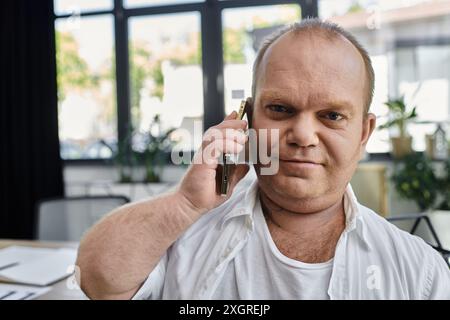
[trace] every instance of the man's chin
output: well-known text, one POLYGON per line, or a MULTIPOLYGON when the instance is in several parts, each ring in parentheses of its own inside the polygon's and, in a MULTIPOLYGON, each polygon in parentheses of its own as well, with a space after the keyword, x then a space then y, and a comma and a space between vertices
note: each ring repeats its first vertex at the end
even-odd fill
POLYGON ((322 190, 321 186, 316 182, 319 180, 306 177, 306 178, 294 176, 285 176, 280 174, 276 174, 278 175, 268 176, 261 175, 257 178, 264 184, 266 188, 270 188, 283 197, 303 199, 308 198, 316 198, 321 194, 322 190))

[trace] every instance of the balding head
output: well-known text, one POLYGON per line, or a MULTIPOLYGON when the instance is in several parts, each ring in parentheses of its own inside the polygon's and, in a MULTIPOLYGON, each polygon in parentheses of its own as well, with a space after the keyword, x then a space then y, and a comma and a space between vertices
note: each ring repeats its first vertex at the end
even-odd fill
POLYGON ((337 41, 348 41, 359 53, 364 64, 366 77, 365 90, 364 114, 368 113, 372 101, 374 89, 374 72, 370 58, 367 52, 357 40, 349 33, 334 23, 326 22, 316 19, 307 19, 283 28, 266 38, 264 42, 259 50, 253 66, 252 95, 254 100, 256 96, 257 82, 261 65, 267 51, 278 39, 291 32, 294 35, 306 34, 310 36, 318 36, 327 38, 330 42, 337 41))

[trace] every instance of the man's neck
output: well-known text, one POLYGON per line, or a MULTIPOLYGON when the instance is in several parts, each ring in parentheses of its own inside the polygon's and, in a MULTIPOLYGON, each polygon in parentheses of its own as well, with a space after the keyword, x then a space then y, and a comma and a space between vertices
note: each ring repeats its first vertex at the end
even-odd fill
POLYGON ((260 196, 261 206, 269 228, 272 237, 279 250, 285 255, 293 259, 308 263, 318 263, 327 261, 333 258, 337 242, 341 234, 345 227, 345 215, 343 205, 343 199, 330 207, 315 213, 308 213, 304 214, 287 210, 274 202, 261 191, 260 196))

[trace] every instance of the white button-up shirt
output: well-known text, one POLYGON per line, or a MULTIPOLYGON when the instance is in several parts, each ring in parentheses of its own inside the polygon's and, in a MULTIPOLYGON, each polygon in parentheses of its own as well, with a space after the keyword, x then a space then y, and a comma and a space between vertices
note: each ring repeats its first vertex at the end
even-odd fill
MULTIPOLYGON (((327 293, 330 299, 450 299, 450 271, 441 255, 421 239, 397 228, 370 209, 359 204, 349 183, 344 194, 344 209, 346 217, 346 226, 339 239, 336 247, 331 276, 327 293)), ((255 236, 254 227, 254 209, 257 198, 258 184, 254 171, 250 170, 246 177, 238 184, 229 200, 204 215, 185 232, 169 249, 136 294, 133 299, 211 299, 220 288, 220 284, 227 266, 242 250, 250 237, 255 236)), ((259 297, 240 291, 243 299, 259 299, 259 297)))

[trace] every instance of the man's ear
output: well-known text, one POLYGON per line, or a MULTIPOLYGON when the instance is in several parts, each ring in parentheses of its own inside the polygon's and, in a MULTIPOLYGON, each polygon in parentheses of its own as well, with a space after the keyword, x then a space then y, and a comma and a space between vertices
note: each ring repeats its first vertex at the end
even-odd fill
POLYGON ((248 122, 248 127, 250 128, 252 127, 252 123, 253 111, 254 105, 253 98, 251 97, 249 97, 246 99, 247 103, 247 110, 246 110, 248 122))
POLYGON ((368 113, 363 119, 363 127, 361 139, 361 155, 364 153, 367 143, 376 126, 376 118, 375 114, 371 113, 368 113))

